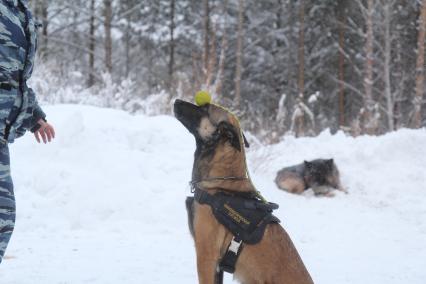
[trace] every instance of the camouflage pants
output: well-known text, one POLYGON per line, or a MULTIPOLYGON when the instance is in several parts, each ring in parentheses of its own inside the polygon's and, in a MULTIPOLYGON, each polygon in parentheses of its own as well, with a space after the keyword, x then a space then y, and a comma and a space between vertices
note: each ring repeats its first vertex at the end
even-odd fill
POLYGON ((7 145, 0 145, 0 264, 3 257, 14 228, 15 220, 15 201, 13 189, 13 185, 10 172, 10 165, 9 150, 7 145))

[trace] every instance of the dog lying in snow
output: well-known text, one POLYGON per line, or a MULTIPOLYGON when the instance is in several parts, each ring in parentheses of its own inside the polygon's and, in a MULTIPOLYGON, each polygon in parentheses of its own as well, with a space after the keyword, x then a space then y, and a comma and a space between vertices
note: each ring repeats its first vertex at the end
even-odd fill
POLYGON ((300 194, 311 187, 315 194, 316 195, 320 195, 333 196, 332 190, 336 189, 348 193, 342 186, 340 180, 340 175, 336 165, 333 159, 317 159, 310 161, 305 161, 302 163, 297 165, 284 168, 278 172, 276 177, 275 182, 279 188, 291 193, 300 194))

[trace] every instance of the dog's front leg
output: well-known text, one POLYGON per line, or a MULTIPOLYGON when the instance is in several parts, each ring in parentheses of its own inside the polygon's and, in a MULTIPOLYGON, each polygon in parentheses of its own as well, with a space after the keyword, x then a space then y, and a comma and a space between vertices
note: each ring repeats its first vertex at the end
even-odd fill
POLYGON ((218 261, 220 257, 220 247, 225 233, 224 230, 214 218, 209 207, 197 204, 195 217, 194 220, 195 242, 197 258, 197 266, 199 282, 201 284, 214 284, 215 282, 216 269, 218 261))
POLYGON ((202 284, 213 284, 217 283, 215 277, 216 279, 216 276, 217 258, 213 258, 207 257, 202 252, 200 253, 197 252, 197 266, 199 283, 202 284))

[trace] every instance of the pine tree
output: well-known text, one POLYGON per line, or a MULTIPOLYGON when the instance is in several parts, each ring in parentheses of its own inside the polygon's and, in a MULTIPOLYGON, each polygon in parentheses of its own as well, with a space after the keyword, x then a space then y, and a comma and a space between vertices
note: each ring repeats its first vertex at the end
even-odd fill
POLYGON ((112 15, 112 1, 110 0, 104 0, 104 23, 105 41, 104 45, 105 53, 105 65, 107 72, 111 74, 112 72, 112 39, 111 35, 112 15))
POLYGON ((413 126, 417 128, 422 127, 422 119, 421 115, 422 111, 422 103, 424 91, 424 55, 425 44, 426 22, 426 0, 422 0, 419 9, 420 13, 418 21, 417 50, 416 73, 416 94, 414 100, 414 117, 413 126))
POLYGON ((236 107, 240 106, 241 100, 241 78, 242 68, 243 46, 243 36, 244 32, 243 28, 244 14, 244 0, 238 0, 238 24, 237 37, 236 60, 235 85, 235 103, 236 107))

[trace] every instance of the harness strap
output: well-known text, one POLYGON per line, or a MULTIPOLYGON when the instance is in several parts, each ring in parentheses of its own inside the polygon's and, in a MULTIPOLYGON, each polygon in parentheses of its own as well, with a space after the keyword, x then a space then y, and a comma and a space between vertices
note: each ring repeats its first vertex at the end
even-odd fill
POLYGON ((241 240, 234 236, 230 243, 226 252, 219 263, 219 269, 226 272, 230 273, 234 273, 237 260, 243 248, 243 244, 241 240))
MULTIPOLYGON (((201 204, 205 204, 209 205, 213 207, 215 206, 215 197, 207 192, 208 191, 197 189, 199 188, 195 187, 194 192, 194 198, 197 202, 201 204)), ((274 210, 280 208, 277 204, 269 202, 265 203, 253 202, 255 201, 251 200, 244 203, 246 208, 250 208, 255 209, 257 208, 263 210, 274 210)), ((233 192, 233 194, 239 196, 237 195, 248 197, 258 197, 258 195, 254 192, 238 192, 240 193, 233 192)))
POLYGON ((216 271, 215 278, 215 284, 223 284, 223 270, 220 270, 218 266, 216 271))
POLYGON ((213 196, 206 192, 205 191, 196 189, 194 192, 194 198, 198 203, 203 204, 207 204, 211 206, 213 206, 214 202, 213 196))

